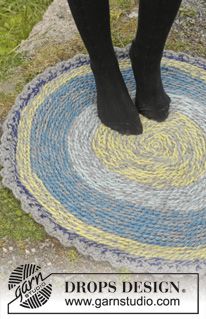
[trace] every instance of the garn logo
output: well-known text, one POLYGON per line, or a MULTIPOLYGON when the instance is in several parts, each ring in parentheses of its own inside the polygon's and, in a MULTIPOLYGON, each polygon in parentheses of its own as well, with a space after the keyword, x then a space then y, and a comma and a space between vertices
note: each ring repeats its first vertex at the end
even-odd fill
POLYGON ((37 308, 45 304, 49 299, 51 295, 52 289, 52 285, 46 282, 43 277, 41 271, 40 272, 41 267, 33 264, 25 264, 19 266, 13 270, 9 278, 8 286, 9 290, 16 288, 15 289, 15 296, 20 299, 20 306, 27 308, 37 308))

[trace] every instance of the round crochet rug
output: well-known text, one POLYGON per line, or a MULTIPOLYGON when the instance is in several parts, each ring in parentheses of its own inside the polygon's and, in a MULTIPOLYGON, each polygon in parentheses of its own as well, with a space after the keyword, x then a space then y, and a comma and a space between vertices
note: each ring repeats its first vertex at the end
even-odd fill
MULTIPOLYGON (((89 65, 89 56, 79 55, 68 61, 60 63, 46 71, 25 87, 4 123, 1 150, 3 184, 10 188, 21 202, 24 210, 32 214, 35 220, 43 225, 48 233, 58 238, 64 245, 76 247, 81 253, 92 256, 98 260, 107 260, 114 266, 125 265, 132 269, 146 271, 200 271, 206 268, 206 104, 206 61, 166 50, 162 62, 162 76, 165 88, 172 100, 169 117, 165 122, 158 123, 141 116, 144 133, 138 136, 124 136, 102 125, 97 117, 95 81, 89 65)), ((123 49, 115 48, 122 73, 131 96, 135 97, 135 83, 128 55, 129 46, 123 49)))

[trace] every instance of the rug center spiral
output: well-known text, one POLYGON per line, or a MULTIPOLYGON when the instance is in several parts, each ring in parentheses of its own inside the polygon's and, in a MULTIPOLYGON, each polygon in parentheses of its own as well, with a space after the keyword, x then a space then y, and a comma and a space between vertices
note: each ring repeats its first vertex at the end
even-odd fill
POLYGON ((157 123, 141 117, 144 129, 144 134, 137 136, 124 136, 114 132, 102 125, 99 125, 94 135, 92 143, 92 149, 100 161, 113 172, 118 173, 126 177, 139 183, 146 184, 156 188, 179 187, 184 187, 189 185, 196 181, 206 173, 206 138, 205 134, 200 127, 186 115, 178 112, 173 112, 165 122, 161 123, 157 123))

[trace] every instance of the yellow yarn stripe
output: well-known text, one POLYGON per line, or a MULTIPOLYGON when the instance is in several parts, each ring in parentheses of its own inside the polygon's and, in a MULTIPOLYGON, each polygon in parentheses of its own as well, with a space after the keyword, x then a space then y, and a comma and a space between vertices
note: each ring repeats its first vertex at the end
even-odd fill
POLYGON ((163 123, 159 123, 149 120, 144 117, 140 117, 144 128, 144 134, 140 135, 137 142, 135 136, 123 136, 119 134, 113 134, 111 130, 102 125, 97 128, 92 143, 92 147, 94 152, 101 162, 112 171, 143 184, 147 184, 156 188, 161 189, 168 187, 181 187, 189 185, 197 180, 206 173, 206 163, 205 159, 206 149, 206 138, 204 133, 200 127, 187 116, 183 114, 175 112, 163 123), (187 157, 191 148, 193 151, 192 159, 187 157), (175 129, 179 126, 179 130, 175 129))
MULTIPOLYGON (((206 255, 206 247, 195 248, 169 247, 162 247, 155 245, 150 245, 144 244, 106 232, 84 223, 73 215, 67 212, 60 202, 53 198, 36 174, 32 172, 30 160, 30 136, 32 121, 36 111, 47 95, 47 90, 51 94, 62 85, 74 77, 91 72, 89 67, 83 66, 57 78, 43 87, 40 94, 33 99, 21 113, 21 118, 18 129, 18 141, 16 154, 17 160, 19 177, 22 183, 31 193, 47 211, 51 212, 53 217, 58 224, 79 235, 95 242, 107 245, 113 248, 118 248, 129 253, 137 256, 141 256, 149 258, 156 257, 165 258, 171 260, 177 259, 179 260, 200 258, 206 255), (40 196, 44 193, 44 197, 40 196)), ((130 64, 126 61, 119 64, 127 68, 130 64)), ((178 66, 180 69, 184 69, 180 62, 178 66)), ((195 73, 198 68, 191 66, 195 73)))

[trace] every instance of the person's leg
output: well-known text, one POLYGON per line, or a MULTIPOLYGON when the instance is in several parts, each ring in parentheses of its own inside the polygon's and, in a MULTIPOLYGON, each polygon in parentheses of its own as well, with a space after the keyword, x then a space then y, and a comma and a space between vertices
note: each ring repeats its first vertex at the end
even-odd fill
POLYGON ((138 112, 130 97, 119 68, 118 62, 113 48, 110 27, 110 23, 109 0, 68 0, 69 5, 74 19, 83 41, 90 56, 90 65, 95 78, 97 93, 97 105, 98 115, 102 122, 107 126, 118 131, 123 134, 138 134, 142 133, 142 126, 140 121, 138 112))
POLYGON ((138 29, 130 49, 130 56, 134 74, 137 86, 136 99, 135 103, 140 113, 151 119, 158 121, 162 121, 167 118, 169 110, 170 99, 165 92, 162 84, 160 66, 162 55, 166 40, 181 3, 181 0, 140 0, 139 7, 138 29))

